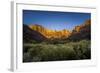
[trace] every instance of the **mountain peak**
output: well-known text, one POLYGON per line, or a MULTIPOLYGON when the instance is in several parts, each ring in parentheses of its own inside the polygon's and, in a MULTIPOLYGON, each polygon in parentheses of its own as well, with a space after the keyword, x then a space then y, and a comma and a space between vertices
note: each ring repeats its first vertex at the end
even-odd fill
POLYGON ((33 25, 29 25, 30 30, 31 29, 39 32, 43 35, 48 38, 63 38, 61 37, 65 38, 69 36, 71 32, 70 31, 66 29, 60 30, 54 30, 48 29, 38 24, 31 24, 33 25))
POLYGON ((66 29, 60 30, 53 30, 46 28, 41 25, 37 24, 32 24, 27 26, 32 30, 36 31, 40 33, 44 36, 49 39, 52 38, 61 38, 59 39, 64 38, 68 38, 69 36, 83 32, 85 32, 84 35, 86 32, 90 32, 90 30, 91 20, 86 20, 83 24, 73 27, 75 28, 71 31, 66 29))
POLYGON ((88 39, 91 39, 91 20, 86 20, 84 23, 84 24, 78 26, 74 26, 76 27, 72 30, 72 32, 71 36, 68 37, 73 40, 88 39))

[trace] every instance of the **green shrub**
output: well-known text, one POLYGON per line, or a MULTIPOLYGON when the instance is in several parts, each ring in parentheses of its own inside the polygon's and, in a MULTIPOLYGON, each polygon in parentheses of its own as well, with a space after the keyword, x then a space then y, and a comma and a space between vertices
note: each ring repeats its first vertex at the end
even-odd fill
POLYGON ((91 49, 90 44, 91 44, 89 40, 82 40, 78 42, 72 42, 61 44, 63 43, 56 44, 46 43, 44 42, 36 44, 31 44, 23 47, 25 47, 30 46, 28 51, 26 52, 28 53, 24 53, 24 59, 25 61, 29 61, 30 63, 30 61, 34 62, 43 61, 51 61, 66 60, 77 60, 86 59, 90 59, 91 57, 91 49))

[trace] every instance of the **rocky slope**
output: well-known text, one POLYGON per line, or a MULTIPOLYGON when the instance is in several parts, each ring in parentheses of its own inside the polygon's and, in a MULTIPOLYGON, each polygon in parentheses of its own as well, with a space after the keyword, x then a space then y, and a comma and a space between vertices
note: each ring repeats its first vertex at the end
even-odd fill
POLYGON ((26 43, 36 41, 40 42, 46 40, 47 38, 40 33, 34 30, 30 29, 27 25, 23 25, 23 42, 28 42, 26 43))
POLYGON ((47 38, 49 39, 52 38, 65 38, 70 36, 71 32, 69 30, 65 29, 57 31, 58 30, 51 30, 43 27, 43 26, 36 24, 32 24, 34 25, 29 25, 29 28, 32 28, 30 29, 35 30, 39 32, 47 38))
POLYGON ((91 38, 91 21, 89 20, 87 20, 84 24, 77 26, 73 29, 71 35, 69 37, 70 40, 73 40, 76 41, 74 40, 78 41, 76 40, 86 39, 90 40, 91 38))

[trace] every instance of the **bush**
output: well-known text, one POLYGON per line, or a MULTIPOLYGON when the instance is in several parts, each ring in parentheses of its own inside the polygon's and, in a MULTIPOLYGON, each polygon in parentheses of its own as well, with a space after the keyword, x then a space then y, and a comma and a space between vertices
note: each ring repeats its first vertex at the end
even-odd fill
POLYGON ((36 44, 32 44, 31 47, 27 52, 28 53, 24 53, 24 59, 25 61, 29 61, 30 63, 30 61, 34 62, 43 61, 51 61, 66 60, 77 60, 86 59, 90 59, 91 57, 90 42, 91 41, 85 40, 81 40, 83 41, 76 42, 72 42, 61 44, 54 44, 44 43, 46 42, 36 44))

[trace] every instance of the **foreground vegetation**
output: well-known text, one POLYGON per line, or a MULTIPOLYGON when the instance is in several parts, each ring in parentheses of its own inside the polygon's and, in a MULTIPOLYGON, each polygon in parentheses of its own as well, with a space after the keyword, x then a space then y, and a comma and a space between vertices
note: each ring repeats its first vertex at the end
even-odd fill
POLYGON ((80 40, 82 41, 73 42, 65 43, 61 44, 63 43, 56 44, 58 43, 54 44, 53 42, 53 44, 44 42, 40 43, 36 43, 32 44, 29 43, 29 44, 24 43, 23 46, 24 49, 23 50, 24 54, 23 52, 23 62, 32 62, 47 61, 53 61, 68 60, 75 60, 90 59, 91 57, 91 49, 90 45, 91 47, 90 43, 91 44, 89 40, 80 40))

